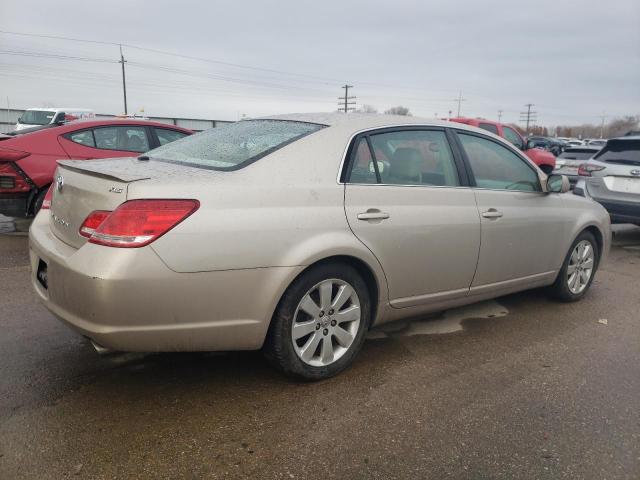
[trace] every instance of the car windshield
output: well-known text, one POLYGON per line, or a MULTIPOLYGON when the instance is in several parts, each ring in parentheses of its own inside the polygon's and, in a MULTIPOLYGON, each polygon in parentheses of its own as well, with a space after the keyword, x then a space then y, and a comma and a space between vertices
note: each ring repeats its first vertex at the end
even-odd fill
POLYGON ((157 160, 216 170, 235 170, 243 167, 271 153, 280 148, 324 127, 324 125, 296 121, 276 120, 245 120, 233 124, 211 129, 160 147, 147 153, 149 157, 157 160))
POLYGON ((605 162, 636 165, 640 165, 640 139, 636 140, 610 140, 607 144, 598 154, 594 156, 594 159, 605 162))
POLYGON ((21 115, 20 119, 20 123, 24 124, 37 125, 44 125, 49 124, 55 115, 55 112, 50 111, 28 110, 21 115))

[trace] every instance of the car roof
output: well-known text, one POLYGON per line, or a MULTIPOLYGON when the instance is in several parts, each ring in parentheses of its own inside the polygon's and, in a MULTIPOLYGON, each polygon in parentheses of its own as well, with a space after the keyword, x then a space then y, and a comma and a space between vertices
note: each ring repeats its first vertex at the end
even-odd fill
POLYGON ((353 113, 348 114, 337 112, 331 113, 299 113, 270 116, 257 118, 264 120, 280 120, 304 122, 318 124, 332 127, 336 129, 341 129, 355 133, 361 131, 377 128, 418 125, 421 126, 434 126, 455 128, 479 132, 486 134, 493 135, 492 133, 469 125, 438 119, 432 119, 410 116, 379 114, 353 113))
POLYGON ((91 118, 89 119, 79 119, 59 125, 52 124, 25 130, 13 132, 13 136, 20 136, 24 131, 24 134, 30 133, 47 132, 51 132, 55 131, 56 134, 61 134, 85 128, 91 128, 103 126, 122 125, 132 125, 151 126, 174 129, 188 133, 194 133, 191 130, 177 126, 153 121, 127 118, 91 118))

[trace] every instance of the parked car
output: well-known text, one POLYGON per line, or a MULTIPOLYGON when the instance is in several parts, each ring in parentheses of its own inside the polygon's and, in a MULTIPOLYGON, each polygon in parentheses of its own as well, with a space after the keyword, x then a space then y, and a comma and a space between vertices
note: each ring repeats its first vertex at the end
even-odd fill
POLYGON ((106 349, 126 351, 198 351, 263 349, 269 360, 289 375, 316 380, 338 373, 352 362, 371 326, 532 288, 548 286, 554 296, 568 302, 584 297, 610 244, 609 218, 602 206, 574 195, 558 195, 570 188, 564 176, 547 176, 509 142, 468 125, 409 117, 335 113, 290 115, 244 121, 212 129, 128 160, 60 161, 50 199, 50 210, 41 210, 29 229, 33 287, 46 306, 67 324, 106 349))
POLYGON ((451 121, 465 124, 477 127, 486 130, 507 140, 524 152, 524 154, 540 167, 544 173, 549 174, 555 169, 555 156, 549 152, 539 148, 531 148, 527 143, 526 139, 521 136, 515 128, 501 123, 483 119, 457 117, 459 118, 452 118, 451 121))
POLYGON ((89 119, 95 117, 95 113, 90 109, 72 108, 29 108, 20 116, 15 127, 16 131, 39 126, 55 124, 60 124, 71 121, 81 119, 89 119))
POLYGON ((640 226, 640 136, 626 136, 609 140, 603 148, 588 161, 580 165, 578 172, 580 178, 574 189, 574 193, 594 200, 601 204, 610 213, 612 223, 632 223, 640 226))
POLYGON ((582 146, 578 147, 567 147, 556 159, 556 167, 553 173, 567 176, 572 187, 577 183, 579 177, 578 172, 579 166, 594 156, 598 152, 600 151, 600 147, 596 146, 582 146))
POLYGON ((127 157, 140 153, 191 134, 190 130, 161 123, 128 119, 101 119, 99 120, 77 121, 62 125, 52 125, 14 132, 7 135, 0 135, 0 214, 16 217, 28 216, 37 212, 51 183, 58 159, 90 159, 112 157, 127 157))
POLYGON ((591 146, 596 146, 601 148, 605 146, 607 142, 607 140, 605 139, 591 139, 586 142, 586 145, 591 146))
POLYGON ((553 138, 549 137, 536 136, 528 137, 528 148, 542 148, 552 153, 556 157, 562 153, 563 149, 563 143, 553 138))
POLYGON ((574 139, 572 140, 568 140, 567 143, 570 146, 582 146, 585 144, 582 140, 574 139))

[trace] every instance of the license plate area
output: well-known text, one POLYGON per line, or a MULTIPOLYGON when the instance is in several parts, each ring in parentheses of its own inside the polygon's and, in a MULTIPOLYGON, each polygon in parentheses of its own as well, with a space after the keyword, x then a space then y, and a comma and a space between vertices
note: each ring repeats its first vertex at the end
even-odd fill
POLYGON ((48 274, 47 263, 40 259, 39 259, 36 273, 36 277, 41 286, 45 289, 48 289, 48 274))
POLYGON ((605 184, 609 190, 624 193, 636 194, 640 194, 640 178, 620 177, 612 176, 608 176, 604 178, 605 184))

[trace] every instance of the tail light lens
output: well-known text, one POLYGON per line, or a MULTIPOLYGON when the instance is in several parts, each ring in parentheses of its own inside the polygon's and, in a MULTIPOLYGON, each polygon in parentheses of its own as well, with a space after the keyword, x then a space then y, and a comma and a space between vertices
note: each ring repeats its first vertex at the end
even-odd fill
POLYGON ((27 192, 32 188, 26 177, 19 168, 12 162, 3 162, 1 157, 0 159, 0 192, 4 193, 11 192, 27 192))
MULTIPOLYGON (((117 209, 105 216, 95 228, 89 239, 90 243, 113 247, 126 248, 135 248, 147 245, 159 238, 195 212, 199 207, 199 201, 193 200, 157 199, 159 200, 131 200, 120 205, 117 209)), ((83 226, 90 220, 94 226, 101 218, 94 212, 84 221, 83 226), (90 219, 95 213, 95 217, 90 219)), ((86 226, 91 229, 91 224, 86 226)))
POLYGON ((92 212, 84 221, 79 230, 80 235, 89 238, 92 236, 95 231, 112 212, 110 211, 98 210, 92 212))
POLYGON ((582 176, 586 176, 588 177, 592 176, 592 172, 595 172, 600 171, 605 169, 607 167, 592 164, 584 163, 583 163, 579 166, 578 171, 578 175, 582 176))
POLYGON ((41 209, 45 210, 51 208, 51 204, 53 193, 53 184, 51 184, 48 189, 43 200, 43 202, 41 206, 41 209))

